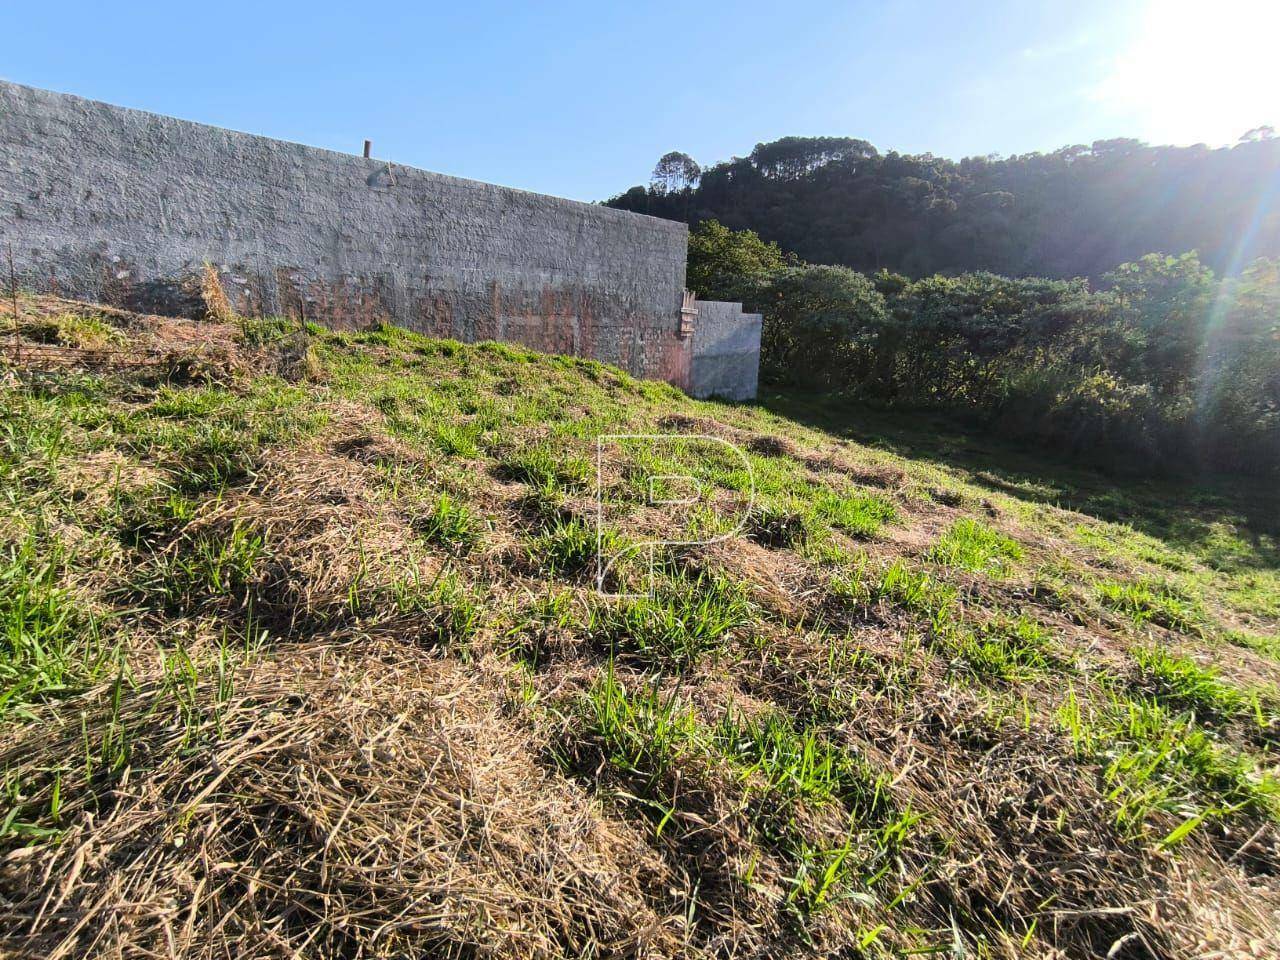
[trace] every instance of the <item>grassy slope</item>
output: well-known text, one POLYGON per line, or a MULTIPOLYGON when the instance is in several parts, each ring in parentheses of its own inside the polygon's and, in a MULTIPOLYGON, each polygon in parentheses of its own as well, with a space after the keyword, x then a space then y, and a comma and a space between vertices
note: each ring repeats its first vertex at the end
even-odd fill
POLYGON ((1274 510, 1249 491, 1116 483, 910 422, 783 396, 766 409, 703 403, 592 362, 420 338, 397 330, 283 335, 269 324, 194 327, 43 301, 24 304, 26 338, 145 353, 157 362, 129 371, 10 377, 0 386, 0 592, 1 950, 31 957, 153 950, 183 956, 583 955, 891 955, 928 950, 984 956, 1180 956, 1261 949, 1280 918, 1275 747, 1280 731, 1280 592, 1274 510), (645 567, 628 544, 726 535, 719 543, 660 548, 652 596, 605 600, 593 592, 595 437, 651 432, 716 435, 743 449, 750 471, 730 451, 702 442, 620 449, 604 459, 612 587, 641 592, 645 567), (650 476, 696 473, 705 494, 691 509, 646 504, 650 476))

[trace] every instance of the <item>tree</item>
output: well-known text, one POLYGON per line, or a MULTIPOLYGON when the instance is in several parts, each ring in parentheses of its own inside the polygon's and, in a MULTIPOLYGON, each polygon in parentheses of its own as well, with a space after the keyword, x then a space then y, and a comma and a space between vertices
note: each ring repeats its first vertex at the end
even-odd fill
POLYGON ((1151 254, 1134 262, 1122 264, 1104 277, 1104 283, 1118 298, 1121 320, 1133 334, 1136 345, 1133 361, 1142 368, 1131 373, 1134 378, 1155 385, 1165 395, 1182 394, 1197 375, 1206 345, 1206 339, 1218 288, 1213 271, 1201 264, 1195 252, 1176 257, 1151 254))
POLYGON ((659 192, 670 193, 686 189, 696 184, 701 174, 700 166, 687 154, 677 151, 672 151, 663 155, 655 166, 651 178, 651 183, 659 192))
POLYGON ((883 297, 868 278, 844 267, 796 266, 780 271, 761 291, 758 305, 764 312, 764 328, 762 332, 762 372, 771 379, 839 389, 855 385, 867 376, 875 363, 875 342, 890 320, 883 297))
POLYGON ((877 150, 865 140, 843 137, 797 137, 791 136, 769 143, 757 143, 750 156, 751 163, 767 176, 785 179, 791 179, 808 174, 827 164, 868 158, 876 156, 877 150))
POLYGON ((831 391, 845 398, 959 414, 1011 438, 1035 441, 1111 468, 1145 472, 1204 468, 1280 478, 1280 261, 1259 260, 1234 277, 1220 279, 1194 256, 1149 255, 1109 271, 1100 290, 1084 279, 1009 278, 981 271, 916 279, 882 270, 869 277, 844 267, 803 265, 750 230, 733 231, 716 221, 705 221, 689 237, 689 284, 705 296, 741 300, 764 315, 760 372, 766 380, 831 391))
POLYGON ((732 231, 714 220, 707 220, 689 235, 687 285, 704 299, 750 301, 757 285, 788 265, 793 259, 785 256, 777 244, 764 242, 754 231, 732 231))

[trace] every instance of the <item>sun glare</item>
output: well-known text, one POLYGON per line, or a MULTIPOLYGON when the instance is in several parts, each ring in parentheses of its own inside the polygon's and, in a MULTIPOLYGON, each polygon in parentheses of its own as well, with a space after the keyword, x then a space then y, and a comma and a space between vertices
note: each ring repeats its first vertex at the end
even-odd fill
POLYGON ((1248 130, 1264 124, 1280 126, 1280 5, 1271 0, 1222 0, 1212 3, 1151 0, 1142 16, 1139 32, 1096 92, 1101 106, 1132 123, 1135 135, 1151 143, 1185 144, 1203 142, 1214 145, 1233 143, 1248 130))

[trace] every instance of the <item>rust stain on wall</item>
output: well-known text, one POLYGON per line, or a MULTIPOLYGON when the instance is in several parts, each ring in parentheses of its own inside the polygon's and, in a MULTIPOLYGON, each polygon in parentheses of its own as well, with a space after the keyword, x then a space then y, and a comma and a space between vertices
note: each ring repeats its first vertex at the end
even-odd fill
POLYGON ((579 321, 579 343, 582 355, 590 357, 598 357, 598 348, 596 314, 593 300, 588 292, 580 290, 575 292, 576 310, 579 321))
POLYGON ((457 333, 455 328, 453 304, 442 294, 432 294, 418 300, 414 313, 415 321, 413 325, 414 329, 429 336, 440 338, 457 339, 457 333))
POLYGON ((693 343, 691 338, 680 337, 675 330, 651 331, 655 335, 656 355, 656 367, 650 375, 652 378, 665 380, 683 389, 689 389, 693 343))

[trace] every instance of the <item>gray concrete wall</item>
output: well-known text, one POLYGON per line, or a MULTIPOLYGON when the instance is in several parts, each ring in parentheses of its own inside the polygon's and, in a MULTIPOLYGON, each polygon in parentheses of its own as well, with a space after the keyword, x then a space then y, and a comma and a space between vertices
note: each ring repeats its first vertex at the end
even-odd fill
POLYGON ((687 241, 686 225, 226 130, 0 81, 0 241, 9 241, 26 285, 155 311, 191 305, 189 278, 207 261, 217 266, 232 304, 242 312, 300 314, 342 327, 386 318, 435 336, 519 341, 537 349, 595 357, 641 375, 689 386, 691 342, 677 336, 687 241))
POLYGON ((698 301, 693 340, 693 353, 689 392, 698 398, 717 397, 738 401, 752 399, 757 395, 762 325, 762 314, 743 314, 741 303, 698 301))

